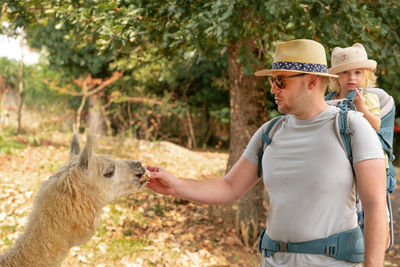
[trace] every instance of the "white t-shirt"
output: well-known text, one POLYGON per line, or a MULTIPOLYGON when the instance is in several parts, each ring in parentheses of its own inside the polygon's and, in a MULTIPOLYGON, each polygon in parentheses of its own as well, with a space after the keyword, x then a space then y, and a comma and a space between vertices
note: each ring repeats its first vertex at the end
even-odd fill
MULTIPOLYGON (((354 178, 351 166, 335 131, 335 117, 338 111, 337 107, 330 106, 314 118, 306 120, 299 120, 290 115, 283 122, 272 138, 271 144, 266 148, 262 161, 264 182, 268 190, 270 198, 270 205, 267 226, 267 233, 273 240, 285 242, 302 242, 326 237, 330 235, 352 229, 357 226, 357 218, 355 204, 354 178)), ((367 121, 362 117, 362 113, 352 112, 348 115, 350 128, 354 131, 351 140, 353 159, 354 163, 368 159, 383 158, 382 148, 376 133, 367 121)), ((354 266, 354 263, 339 261, 329 256, 278 252, 265 260, 273 266, 354 266)), ((257 166, 257 153, 261 145, 261 133, 265 132, 267 121, 254 135, 242 155, 257 166)))

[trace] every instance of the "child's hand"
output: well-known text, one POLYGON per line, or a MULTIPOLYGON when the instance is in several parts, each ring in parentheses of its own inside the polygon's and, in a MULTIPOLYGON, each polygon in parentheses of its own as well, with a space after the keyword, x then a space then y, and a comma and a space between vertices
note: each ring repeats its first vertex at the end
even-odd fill
POLYGON ((361 91, 362 90, 356 89, 355 90, 356 92, 353 101, 356 107, 356 110, 360 112, 364 113, 365 109, 366 110, 364 97, 362 96, 361 91))

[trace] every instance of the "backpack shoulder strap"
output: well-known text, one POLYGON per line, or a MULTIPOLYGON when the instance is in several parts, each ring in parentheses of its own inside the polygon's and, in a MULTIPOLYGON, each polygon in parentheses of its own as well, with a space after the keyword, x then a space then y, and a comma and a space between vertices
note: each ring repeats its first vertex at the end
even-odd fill
POLYGON ((264 151, 266 147, 266 146, 270 144, 272 140, 272 137, 275 133, 277 129, 282 122, 286 117, 285 115, 281 115, 272 119, 268 124, 266 129, 264 133, 261 134, 262 145, 259 150, 257 154, 258 158, 258 168, 257 175, 259 179, 261 177, 262 169, 262 159, 264 151))
POLYGON ((325 97, 325 101, 332 100, 335 94, 335 92, 332 92, 328 93, 325 97))
POLYGON ((339 138, 340 143, 346 154, 349 160, 351 165, 353 164, 352 150, 351 147, 351 139, 350 135, 352 134, 352 131, 349 126, 348 117, 349 110, 346 108, 340 108, 340 110, 336 116, 336 121, 335 126, 336 132, 339 138))

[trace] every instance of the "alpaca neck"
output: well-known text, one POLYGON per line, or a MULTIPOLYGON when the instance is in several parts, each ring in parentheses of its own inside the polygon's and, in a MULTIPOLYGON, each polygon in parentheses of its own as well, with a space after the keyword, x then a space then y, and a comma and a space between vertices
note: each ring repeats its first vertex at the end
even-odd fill
POLYGON ((17 240, 12 248, 4 254, 0 256, 0 266, 15 266, 33 266, 37 267, 44 266, 60 266, 62 261, 66 257, 71 246, 69 246, 66 240, 61 240, 54 236, 49 236, 44 233, 38 235, 34 233, 39 230, 32 227, 26 230, 17 240))
POLYGON ((71 247, 80 245, 88 241, 94 233, 99 223, 101 207, 94 207, 91 211, 92 216, 89 216, 90 212, 82 217, 77 217, 82 220, 62 225, 59 220, 66 220, 66 218, 52 218, 53 224, 48 227, 43 227, 45 224, 42 219, 38 219, 36 216, 30 217, 30 220, 24 232, 16 241, 11 249, 4 254, 0 256, 0 267, 13 267, 17 266, 36 267, 60 266, 67 255, 71 247))
POLYGON ((45 181, 40 189, 38 194, 35 199, 35 203, 32 211, 29 216, 29 221, 24 232, 17 240, 12 248, 7 252, 0 256, 0 266, 25 266, 29 267, 56 266, 60 266, 63 259, 67 256, 68 252, 71 247, 80 245, 88 241, 94 233, 100 221, 101 209, 105 204, 102 198, 94 197, 98 195, 98 192, 91 192, 94 190, 89 187, 80 188, 68 187, 68 183, 63 189, 64 194, 61 194, 57 191, 58 179, 50 179, 45 181))

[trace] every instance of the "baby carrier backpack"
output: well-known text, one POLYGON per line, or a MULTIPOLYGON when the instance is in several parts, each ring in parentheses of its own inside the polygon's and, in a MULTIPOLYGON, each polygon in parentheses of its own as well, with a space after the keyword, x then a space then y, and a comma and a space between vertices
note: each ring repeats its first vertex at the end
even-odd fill
MULTIPOLYGON (((393 192, 396 186, 396 181, 395 176, 397 175, 393 165, 393 161, 395 158, 393 154, 393 139, 394 131, 395 109, 394 99, 382 89, 378 88, 367 88, 365 92, 376 94, 379 98, 381 114, 381 126, 377 133, 383 149, 387 155, 389 168, 386 169, 386 189, 387 193, 388 217, 390 229, 390 244, 386 251, 386 253, 390 251, 394 243, 393 220, 391 205, 389 194, 393 192)), ((347 114, 349 110, 356 110, 353 101, 355 94, 354 90, 347 95, 345 99, 332 100, 335 93, 333 92, 329 93, 325 98, 328 104, 338 106, 342 112, 339 113, 338 124, 340 136, 344 146, 344 148, 351 163, 352 161, 350 134, 347 122, 347 114)), ((363 229, 364 223, 363 209, 358 214, 358 221, 361 228, 363 229)))
MULTIPOLYGON (((285 243, 271 240, 265 233, 265 228, 260 235, 259 250, 266 256, 270 256, 277 252, 287 252, 317 254, 321 254, 330 256, 340 260, 351 262, 362 262, 364 257, 363 229, 364 224, 363 209, 358 214, 358 223, 360 227, 352 230, 330 236, 326 238, 297 243, 285 243)), ((393 143, 395 107, 393 98, 383 90, 378 88, 368 88, 366 92, 375 93, 378 97, 380 102, 381 116, 381 128, 377 132, 384 151, 388 156, 389 167, 386 171, 386 182, 388 213, 390 230, 390 243, 386 253, 393 247, 394 240, 393 225, 393 219, 389 194, 392 193, 396 185, 396 173, 393 164, 394 157, 392 147, 393 143)), ((351 91, 344 99, 332 100, 334 93, 328 94, 325 98, 328 104, 338 106, 341 110, 336 117, 336 132, 339 140, 352 166, 351 136, 351 131, 348 127, 348 112, 355 109, 353 99, 356 91, 351 91)), ((274 134, 284 120, 286 116, 284 115, 275 118, 269 123, 265 132, 261 135, 262 145, 258 153, 258 176, 260 179, 262 172, 262 159, 264 151, 271 142, 274 134)))

